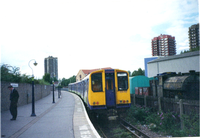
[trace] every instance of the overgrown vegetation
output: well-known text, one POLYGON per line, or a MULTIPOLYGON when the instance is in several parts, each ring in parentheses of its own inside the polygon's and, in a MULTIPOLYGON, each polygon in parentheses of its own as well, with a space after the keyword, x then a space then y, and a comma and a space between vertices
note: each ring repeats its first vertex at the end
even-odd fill
POLYGON ((113 138, 132 138, 132 134, 130 132, 126 131, 125 130, 120 128, 120 127, 117 128, 112 131, 113 134, 113 138))
POLYGON ((182 137, 195 136, 199 136, 199 115, 193 112, 189 115, 185 115, 181 116, 179 114, 172 112, 163 113, 165 112, 152 112, 150 108, 138 106, 132 106, 129 110, 127 115, 126 120, 135 125, 141 124, 144 125, 149 128, 153 131, 164 134, 165 135, 170 135, 174 137, 182 137), (184 123, 184 127, 182 130, 181 127, 181 119, 184 123))
MULTIPOLYGON (((99 123, 98 123, 101 127, 101 128, 107 137, 112 138, 132 138, 133 135, 122 127, 121 126, 118 121, 114 120, 116 121, 107 120, 106 121, 105 116, 103 120, 103 118, 100 119, 99 117, 99 123)), ((101 135, 101 132, 100 133, 101 135)))
MULTIPOLYGON (((9 82, 18 83, 30 83, 31 85, 32 81, 32 76, 27 75, 25 74, 21 74, 20 72, 20 68, 18 67, 13 66, 15 67, 13 67, 6 64, 3 64, 1 67, 1 81, 9 82)), ((34 83, 37 84, 50 85, 50 83, 49 82, 44 80, 45 79, 34 79, 34 83)))
POLYGON ((62 88, 63 87, 69 86, 67 85, 70 83, 76 82, 76 76, 75 75, 73 76, 68 79, 63 78, 61 84, 62 88))

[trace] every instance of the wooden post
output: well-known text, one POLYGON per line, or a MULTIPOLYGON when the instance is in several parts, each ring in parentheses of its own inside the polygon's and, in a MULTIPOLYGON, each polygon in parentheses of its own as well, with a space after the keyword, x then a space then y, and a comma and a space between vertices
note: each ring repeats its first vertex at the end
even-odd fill
POLYGON ((135 94, 133 94, 133 103, 135 107, 135 103, 137 103, 135 101, 136 97, 135 99, 135 94))
POLYGON ((159 110, 161 113, 161 100, 159 96, 158 98, 158 104, 159 110))
POLYGON ((144 95, 144 103, 145 107, 147 107, 146 100, 146 95, 144 95))
POLYGON ((152 85, 153 92, 153 96, 156 97, 156 83, 154 79, 152 85))
POLYGON ((183 113, 183 102, 181 98, 179 101, 180 112, 181 124, 181 128, 183 131, 184 127, 184 121, 182 117, 183 113))

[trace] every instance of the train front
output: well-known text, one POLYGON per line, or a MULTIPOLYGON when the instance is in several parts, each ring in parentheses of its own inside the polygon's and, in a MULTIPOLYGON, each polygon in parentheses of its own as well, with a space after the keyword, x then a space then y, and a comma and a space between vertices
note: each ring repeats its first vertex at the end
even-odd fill
POLYGON ((119 114, 119 112, 123 112, 131 106, 130 88, 129 85, 129 75, 127 71, 120 70, 116 69, 111 69, 107 70, 101 70, 91 73, 90 78, 89 88, 88 97, 88 103, 90 110, 93 110, 98 113, 104 113, 108 111, 108 109, 115 109, 119 114))

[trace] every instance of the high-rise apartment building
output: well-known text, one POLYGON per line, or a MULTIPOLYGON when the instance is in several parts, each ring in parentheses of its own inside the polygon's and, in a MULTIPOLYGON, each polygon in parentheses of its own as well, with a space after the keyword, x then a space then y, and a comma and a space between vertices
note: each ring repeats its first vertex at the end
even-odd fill
POLYGON ((48 56, 50 57, 46 58, 45 57, 44 64, 45 72, 43 73, 49 73, 51 78, 56 77, 54 78, 58 79, 58 61, 57 57, 48 56))
POLYGON ((188 36, 189 34, 189 44, 190 50, 196 48, 200 46, 200 40, 199 36, 200 38, 199 33, 199 23, 194 25, 193 24, 190 28, 189 26, 188 36))
POLYGON ((163 35, 161 34, 160 36, 156 37, 155 36, 152 40, 152 56, 167 56, 176 55, 176 46, 175 37, 174 37, 170 35, 163 35))

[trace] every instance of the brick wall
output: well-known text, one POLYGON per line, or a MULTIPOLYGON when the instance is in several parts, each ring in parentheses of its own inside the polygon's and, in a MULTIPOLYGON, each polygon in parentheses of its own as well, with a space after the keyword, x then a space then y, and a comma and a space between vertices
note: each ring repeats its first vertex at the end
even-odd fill
MULTIPOLYGON (((22 83, 18 83, 18 87, 14 89, 16 89, 18 91, 19 95, 18 106, 21 106, 27 104, 32 103, 32 84, 22 83)), ((10 82, 1 82, 1 111, 4 111, 9 110, 10 100, 9 101, 10 94, 10 90, 7 88, 10 84, 10 82)), ((34 91, 35 101, 36 101, 45 97, 51 93, 51 86, 49 85, 43 85, 35 84, 34 91)))

